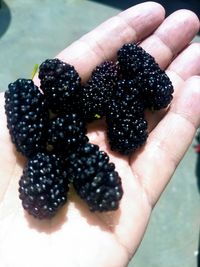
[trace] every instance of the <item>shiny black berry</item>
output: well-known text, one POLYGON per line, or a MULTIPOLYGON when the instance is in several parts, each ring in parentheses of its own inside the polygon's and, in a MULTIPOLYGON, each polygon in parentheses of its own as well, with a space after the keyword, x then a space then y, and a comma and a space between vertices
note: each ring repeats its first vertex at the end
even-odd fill
POLYGON ((111 117, 115 112, 115 116, 120 116, 120 114, 125 113, 132 113, 130 114, 139 116, 144 114, 145 107, 144 102, 142 96, 142 91, 143 89, 137 83, 135 80, 127 80, 123 79, 119 81, 118 81, 115 88, 112 99, 111 98, 107 106, 107 117, 111 117))
POLYGON ((81 79, 74 67, 56 58, 54 59, 48 59, 41 64, 39 68, 39 76, 41 83, 41 88, 48 103, 49 109, 54 113, 60 113, 71 112, 77 108, 76 101, 76 97, 79 92, 80 88, 80 83, 81 79))
POLYGON ((79 96, 80 102, 81 113, 87 122, 90 122, 94 120, 102 117, 106 115, 107 106, 113 96, 113 93, 115 89, 116 84, 118 80, 118 66, 114 63, 110 61, 107 61, 96 67, 86 85, 82 87, 80 98, 79 96))
POLYGON ((69 175, 72 182, 78 195, 88 204, 91 211, 98 211, 102 212, 105 211, 116 210, 119 206, 119 202, 122 197, 123 193, 121 182, 121 180, 118 174, 115 170, 115 166, 113 163, 109 163, 109 159, 108 155, 104 152, 99 150, 98 146, 89 143, 77 150, 77 152, 71 155, 68 160, 69 168, 69 175))
POLYGON ((113 113, 111 113, 109 117, 108 116, 106 120, 107 122, 107 135, 108 137, 111 150, 120 152, 121 154, 128 155, 144 144, 146 141, 148 136, 147 127, 147 123, 143 116, 141 114, 140 116, 129 113, 124 112, 118 113, 119 109, 119 108, 115 109, 117 110, 113 109, 113 113))
POLYGON ((47 150, 52 151, 50 152, 68 155, 74 151, 80 146, 88 142, 88 138, 86 136, 86 128, 85 123, 81 120, 80 116, 74 113, 70 113, 72 114, 67 114, 56 118, 51 120, 50 123, 48 130, 47 146, 47 150))
POLYGON ((139 46, 135 44, 125 44, 118 52, 118 61, 121 73, 124 78, 127 79, 137 80, 137 82, 143 89, 143 95, 145 106, 151 109, 159 110, 159 109, 167 107, 172 100, 173 88, 172 84, 169 78, 164 71, 160 69, 159 65, 156 62, 154 58, 143 49, 139 46))
POLYGON ((32 80, 19 79, 14 82, 9 84, 8 89, 5 93, 5 110, 7 117, 7 126, 9 130, 11 137, 12 141, 16 146, 17 150, 25 156, 29 157, 45 148, 46 140, 46 129, 48 122, 48 113, 43 94, 38 90, 37 86, 35 86, 32 80))
POLYGON ((30 214, 37 218, 41 219, 50 218, 55 215, 59 208, 65 204, 67 200, 68 185, 67 172, 65 171, 64 164, 61 158, 60 158, 54 154, 53 155, 49 155, 45 153, 39 153, 32 157, 28 162, 24 169, 23 174, 19 182, 19 196, 22 202, 24 209, 30 214))

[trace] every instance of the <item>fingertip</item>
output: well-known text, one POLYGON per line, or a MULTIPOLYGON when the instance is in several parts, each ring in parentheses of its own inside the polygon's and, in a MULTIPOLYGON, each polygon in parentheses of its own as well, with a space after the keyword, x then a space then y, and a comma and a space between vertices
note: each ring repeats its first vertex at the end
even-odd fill
POLYGON ((198 22, 199 25, 199 19, 196 13, 193 11, 189 9, 183 9, 185 8, 181 9, 180 9, 174 12, 174 13, 178 13, 176 14, 180 13, 185 16, 188 17, 192 18, 198 22))
POLYGON ((156 2, 150 1, 146 1, 148 2, 141 3, 133 6, 129 8, 118 14, 118 16, 122 17, 126 17, 126 18, 130 17, 130 19, 133 15, 133 11, 135 15, 137 13, 138 17, 143 16, 146 14, 147 18, 152 17, 152 20, 156 26, 155 29, 159 26, 158 25, 162 23, 165 18, 165 13, 166 15, 165 9, 162 5, 156 2))
POLYGON ((166 13, 165 9, 160 3, 152 1, 148 1, 146 2, 138 5, 140 5, 145 4, 152 8, 152 9, 156 9, 160 11, 160 13, 163 17, 164 18, 166 13))
POLYGON ((141 3, 134 6, 132 7, 146 7, 148 9, 160 10, 160 13, 164 14, 162 15, 165 16, 165 9, 160 3, 152 1, 147 1, 142 3, 141 3))
POLYGON ((193 39, 196 35, 198 33, 200 24, 197 15, 193 12, 189 10, 181 9, 183 10, 178 10, 168 16, 163 22, 157 29, 154 34, 157 37, 162 40, 162 42, 169 47, 171 51, 174 56, 175 56, 189 44, 193 39))
POLYGON ((166 13, 165 8, 159 3, 151 1, 149 1, 142 4, 146 4, 148 5, 147 7, 148 9, 152 9, 152 13, 153 12, 157 13, 157 17, 159 21, 163 21, 165 19, 166 13))
POLYGON ((171 14, 170 16, 176 16, 181 18, 185 20, 186 21, 185 23, 187 23, 187 21, 188 21, 192 22, 194 27, 195 27, 196 31, 198 32, 200 28, 200 22, 198 17, 196 13, 191 10, 187 9, 180 9, 176 11, 171 14))
MULTIPOLYGON (((149 10, 150 9, 154 9, 154 10, 156 9, 161 11, 161 13, 165 14, 165 9, 160 3, 152 1, 145 1, 147 2, 143 2, 132 6, 124 11, 125 13, 127 10, 131 10, 137 8, 142 8, 142 9, 144 8, 149 10)), ((121 13, 123 13, 122 11, 121 13)))
POLYGON ((146 2, 135 5, 129 8, 118 14, 118 16, 125 20, 128 25, 135 28, 134 29, 137 37, 137 42, 142 40, 148 36, 158 28, 160 24, 164 21, 165 17, 165 11, 164 7, 160 4, 152 1, 148 1, 150 2, 146 2), (150 21, 151 27, 147 25, 145 25, 146 21, 150 21), (145 17, 145 20, 142 19, 145 17))

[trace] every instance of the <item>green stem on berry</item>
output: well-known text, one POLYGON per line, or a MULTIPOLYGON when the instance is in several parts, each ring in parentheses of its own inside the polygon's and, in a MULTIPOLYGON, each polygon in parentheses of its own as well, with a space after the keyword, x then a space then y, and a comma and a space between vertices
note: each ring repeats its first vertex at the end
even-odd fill
POLYGON ((94 117, 98 119, 102 118, 101 117, 99 114, 95 114, 94 117))
POLYGON ((34 77, 37 72, 38 68, 38 64, 35 64, 31 75, 31 77, 32 81, 34 77))

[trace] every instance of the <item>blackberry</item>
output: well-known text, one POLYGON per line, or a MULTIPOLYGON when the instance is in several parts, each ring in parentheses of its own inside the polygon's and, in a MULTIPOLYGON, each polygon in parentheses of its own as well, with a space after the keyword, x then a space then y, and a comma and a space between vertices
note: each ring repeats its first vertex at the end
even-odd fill
POLYGON ((102 212, 105 211, 116 210, 119 205, 119 201, 121 198, 123 193, 122 189, 121 180, 118 174, 115 170, 115 166, 113 163, 109 163, 109 159, 108 155, 104 152, 99 150, 99 146, 88 143, 84 146, 78 149, 76 153, 72 154, 70 158, 68 158, 69 164, 69 175, 71 175, 71 179, 73 182, 74 187, 78 194, 83 200, 87 202, 91 211, 98 211, 102 212))
POLYGON ((90 79, 87 84, 83 88, 80 96, 81 102, 80 106, 83 114, 87 122, 90 122, 97 118, 105 116, 105 111, 109 102, 112 97, 113 92, 118 79, 118 68, 116 64, 110 61, 106 61, 100 65, 93 71, 90 79))
POLYGON ((145 142, 148 136, 147 129, 147 123, 143 116, 141 114, 140 116, 129 113, 126 113, 126 110, 118 114, 119 108, 118 106, 113 106, 113 109, 109 116, 106 118, 108 130, 107 128, 107 135, 108 137, 111 150, 120 152, 121 154, 128 155, 139 147, 143 145, 145 142))
POLYGON ((69 154, 81 145, 87 142, 89 140, 88 139, 85 134, 86 134, 86 129, 85 124, 80 118, 77 114, 72 114, 61 116, 56 118, 51 121, 48 130, 48 135, 47 142, 49 150, 50 150, 54 153, 56 152, 69 154))
POLYGON ((142 98, 142 88, 137 84, 135 80, 123 80, 125 79, 118 81, 114 92, 113 97, 110 101, 107 106, 107 117, 111 118, 112 114, 115 116, 122 116, 123 114, 130 113, 133 115, 143 115, 144 113, 145 105, 144 107, 144 102, 142 98))
POLYGON ((69 65, 70 64, 65 63, 58 59, 48 59, 40 65, 39 72, 39 77, 41 81, 41 88, 47 100, 50 110, 54 113, 61 113, 70 112, 77 109, 76 102, 76 96, 80 89, 80 84, 81 80, 79 75, 73 66, 69 65))
POLYGON ((48 114, 45 102, 44 97, 37 88, 34 84, 32 80, 19 79, 14 82, 9 84, 8 89, 5 93, 5 110, 7 117, 7 126, 9 130, 11 137, 12 141, 16 146, 17 150, 25 156, 29 157, 40 150, 44 148, 46 141, 46 136, 45 129, 48 122, 48 114))
POLYGON ((172 100, 173 98, 172 94, 174 93, 173 87, 171 82, 166 74, 166 73, 163 72, 159 74, 150 73, 149 77, 145 79, 144 80, 144 86, 143 90, 145 99, 146 107, 151 108, 149 109, 159 110, 163 108, 166 108, 172 100))
POLYGON ((123 76, 126 77, 135 79, 136 75, 141 72, 142 73, 143 71, 145 75, 148 75, 149 71, 155 71, 160 70, 159 66, 158 65, 155 61, 153 57, 149 54, 146 51, 136 44, 132 44, 130 43, 122 46, 120 50, 118 52, 118 62, 120 67, 120 71, 121 71, 123 76))
POLYGON ((120 80, 117 85, 114 98, 108 106, 108 112, 106 118, 107 126, 108 128, 107 133, 111 149, 119 152, 122 154, 128 155, 129 154, 144 143, 147 138, 147 124, 144 118, 144 108, 145 108, 141 93, 142 89, 136 82, 135 80, 120 80))
POLYGON ((154 58, 139 46, 135 44, 125 44, 118 52, 118 61, 122 75, 125 78, 132 79, 136 79, 143 89, 143 93, 145 101, 145 107, 152 108, 156 110, 167 107, 172 100, 173 88, 172 84, 169 78, 164 71, 160 69, 159 65, 156 63, 154 58))
POLYGON ((41 219, 50 218, 55 215, 57 211, 67 200, 68 183, 67 174, 63 167, 64 166, 62 160, 54 154, 50 155, 43 153, 39 153, 32 157, 28 162, 23 172, 23 174, 19 182, 19 196, 22 201, 22 205, 27 212, 37 218, 41 219))

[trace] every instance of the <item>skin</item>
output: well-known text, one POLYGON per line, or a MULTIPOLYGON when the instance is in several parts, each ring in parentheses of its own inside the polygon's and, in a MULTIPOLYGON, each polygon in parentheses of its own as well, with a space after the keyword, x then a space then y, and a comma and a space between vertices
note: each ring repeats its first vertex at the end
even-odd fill
POLYGON ((137 249, 143 237, 151 215, 152 210, 192 141, 200 120, 200 43, 189 44, 198 31, 200 24, 196 15, 189 10, 179 10, 165 19, 165 11, 158 3, 147 2, 131 8, 110 19, 61 52, 57 57, 69 63, 73 64, 81 76, 83 81, 87 80, 93 68, 100 63, 107 59, 115 59, 116 51, 126 42, 141 42, 141 46, 154 57, 161 67, 166 70, 172 81, 175 89, 173 101, 168 109, 146 114, 149 124, 149 137, 145 145, 139 150, 128 157, 122 156, 109 150, 105 133, 105 126, 103 122, 98 122, 90 126, 88 135, 91 142, 97 144, 108 153, 122 179, 124 194, 118 210, 113 212, 103 213, 90 213, 86 204, 80 200, 71 188, 68 202, 52 220, 39 221, 30 216, 22 209, 18 194, 18 183, 25 162, 24 158, 17 153, 11 142, 6 125, 6 119, 4 113, 4 98, 2 93, 0 97, 0 178, 0 266, 5 267, 43 267, 48 266, 71 267, 122 267, 127 265, 137 249))

